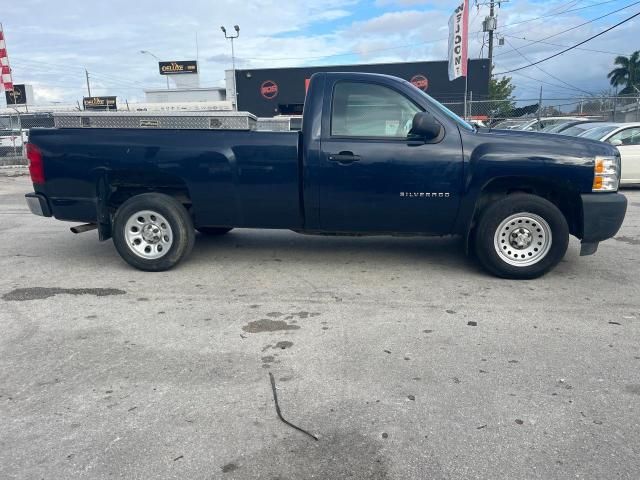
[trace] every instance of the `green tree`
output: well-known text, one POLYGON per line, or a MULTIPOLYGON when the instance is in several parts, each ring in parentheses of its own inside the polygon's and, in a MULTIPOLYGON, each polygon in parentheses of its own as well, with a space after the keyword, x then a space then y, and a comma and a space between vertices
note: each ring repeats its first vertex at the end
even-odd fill
POLYGON ((489 99, 496 100, 513 100, 512 94, 516 87, 510 82, 512 81, 511 77, 504 76, 500 79, 492 78, 489 83, 489 99))
POLYGON ((616 87, 624 85, 624 87, 619 93, 623 95, 638 93, 633 87, 640 88, 640 51, 635 51, 630 57, 618 56, 614 59, 614 65, 618 66, 610 71, 607 76, 609 79, 612 86, 616 87))
POLYGON ((512 115, 511 113, 515 107, 513 92, 516 87, 511 83, 512 81, 511 77, 503 76, 501 79, 491 77, 489 84, 489 104, 489 116, 496 118, 506 118, 512 115))

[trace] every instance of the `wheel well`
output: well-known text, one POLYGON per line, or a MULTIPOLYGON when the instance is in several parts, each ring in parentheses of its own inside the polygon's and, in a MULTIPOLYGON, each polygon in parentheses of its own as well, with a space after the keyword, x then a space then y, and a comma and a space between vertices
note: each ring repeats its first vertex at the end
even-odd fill
POLYGON ((108 183, 109 189, 107 202, 106 203, 108 208, 112 213, 123 203, 128 199, 134 196, 145 193, 162 193, 173 197, 185 206, 189 211, 192 203, 188 188, 184 181, 179 177, 160 173, 138 172, 118 172, 109 174, 108 183))
POLYGON ((483 210, 492 202, 505 196, 515 193, 527 193, 539 196, 546 199, 555 205, 563 214, 568 224, 570 233, 578 237, 582 236, 582 214, 580 194, 569 186, 550 181, 546 179, 531 177, 503 177, 492 180, 484 186, 477 201, 473 218, 469 231, 471 232, 483 210))

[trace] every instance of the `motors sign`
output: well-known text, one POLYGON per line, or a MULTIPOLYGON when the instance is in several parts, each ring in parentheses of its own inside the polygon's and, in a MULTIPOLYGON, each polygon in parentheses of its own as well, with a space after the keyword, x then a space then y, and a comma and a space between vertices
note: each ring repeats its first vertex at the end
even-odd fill
POLYGON ((260 88, 260 92, 263 97, 268 100, 274 99, 278 94, 279 89, 277 83, 271 80, 266 80, 261 84, 260 88))
POLYGON ((83 100, 84 110, 117 110, 116 96, 105 96, 101 97, 84 97, 83 100))
POLYGON ((411 85, 412 84, 419 89, 424 90, 422 91, 427 91, 429 84, 427 77, 421 74, 416 74, 418 75, 414 75, 410 80, 411 85))
POLYGON ((197 60, 190 60, 188 61, 173 61, 159 62, 159 71, 161 75, 191 74, 198 74, 197 60))

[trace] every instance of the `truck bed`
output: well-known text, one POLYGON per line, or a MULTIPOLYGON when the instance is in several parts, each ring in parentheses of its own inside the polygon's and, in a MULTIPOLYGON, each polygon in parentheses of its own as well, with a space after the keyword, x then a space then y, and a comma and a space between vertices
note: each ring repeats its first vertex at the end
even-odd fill
POLYGON ((31 129, 29 140, 40 148, 45 158, 46 185, 38 187, 50 199, 52 212, 55 217, 62 220, 95 222, 98 183, 104 176, 134 185, 138 178, 152 178, 157 182, 186 189, 192 201, 195 226, 211 225, 272 228, 301 228, 304 222, 299 189, 300 165, 299 154, 300 132, 269 132, 216 130, 134 129, 31 129), (69 192, 73 192, 73 199, 68 197, 69 192))

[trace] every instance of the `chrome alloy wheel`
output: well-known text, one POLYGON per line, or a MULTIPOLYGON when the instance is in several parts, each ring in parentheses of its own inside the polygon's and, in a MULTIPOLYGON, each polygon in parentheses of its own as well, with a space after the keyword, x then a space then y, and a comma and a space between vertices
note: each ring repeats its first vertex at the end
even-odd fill
POLYGON ((163 216, 156 212, 149 210, 144 210, 135 213, 129 217, 125 225, 125 236, 127 244, 132 252, 143 259, 151 260, 163 257, 170 249, 173 243, 173 236, 170 224, 163 216))
POLYGON ((496 252, 502 260, 511 265, 519 267, 524 267, 532 265, 542 260, 550 250, 552 243, 551 229, 546 221, 539 216, 531 213, 521 212, 510 216, 501 222, 496 231, 494 238, 494 245, 496 252))

